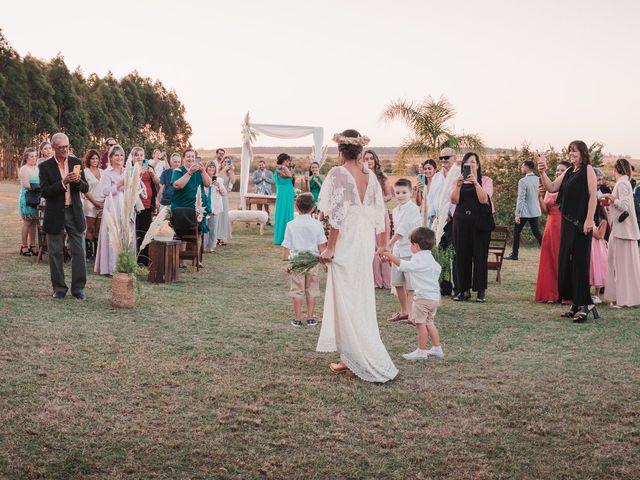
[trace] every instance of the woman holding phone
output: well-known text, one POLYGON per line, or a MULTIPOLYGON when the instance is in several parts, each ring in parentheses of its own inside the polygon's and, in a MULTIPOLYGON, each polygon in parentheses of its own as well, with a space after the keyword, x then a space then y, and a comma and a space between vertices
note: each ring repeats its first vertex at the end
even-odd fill
POLYGON ((588 148, 585 142, 577 140, 569 144, 568 153, 572 166, 552 182, 546 174, 547 162, 545 155, 538 155, 538 168, 542 184, 549 193, 558 192, 557 200, 562 217, 559 253, 558 276, 558 292, 561 300, 570 300, 572 304, 569 310, 560 315, 566 318, 573 318, 573 323, 583 323, 592 311, 595 319, 599 317, 599 312, 592 302, 590 284, 590 264, 592 233, 595 227, 594 217, 596 208, 597 177, 590 161, 588 148))
MULTIPOLYGON (((224 195, 222 198, 223 209, 218 218, 217 231, 217 245, 223 246, 226 245, 225 240, 232 240, 231 226, 229 218, 229 212, 228 195, 224 195)), ((235 180, 234 168, 231 159, 226 156, 220 166, 219 164, 217 179, 224 185, 228 193, 232 191, 235 180)))
POLYGON ((477 154, 469 151, 463 158, 462 165, 462 173, 455 182, 451 195, 451 203, 456 205, 455 212, 453 216, 453 242, 455 250, 456 274, 455 286, 458 293, 453 299, 457 301, 468 301, 471 296, 471 289, 477 292, 477 302, 482 303, 486 302, 486 292, 488 281, 488 254, 491 232, 488 216, 493 214, 491 198, 493 194, 493 183, 491 178, 482 175, 480 160, 477 154))

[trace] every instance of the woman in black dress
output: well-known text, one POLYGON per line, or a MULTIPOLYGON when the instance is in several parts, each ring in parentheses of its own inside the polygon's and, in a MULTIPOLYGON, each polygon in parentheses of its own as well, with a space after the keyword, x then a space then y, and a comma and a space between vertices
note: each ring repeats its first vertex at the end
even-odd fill
POLYGON ((451 203, 457 205, 453 217, 453 243, 455 251, 455 261, 456 271, 455 280, 458 293, 453 299, 457 301, 466 301, 470 299, 472 289, 477 292, 477 302, 484 303, 488 276, 488 268, 487 263, 491 232, 487 215, 491 215, 491 197, 493 193, 493 184, 491 178, 482 175, 479 157, 476 153, 469 152, 463 157, 462 166, 463 174, 459 176, 452 190, 451 197, 451 203))
POLYGON ((558 287, 560 299, 572 301, 571 309, 562 314, 563 317, 572 318, 575 324, 584 322, 592 311, 595 318, 599 318, 599 312, 592 303, 590 291, 590 264, 592 233, 595 227, 594 220, 596 206, 597 176, 590 162, 587 145, 582 141, 576 140, 569 144, 568 153, 572 166, 552 182, 546 174, 547 162, 544 155, 538 155, 538 167, 542 184, 549 193, 558 192, 557 202, 562 215, 559 254, 558 277, 558 287))

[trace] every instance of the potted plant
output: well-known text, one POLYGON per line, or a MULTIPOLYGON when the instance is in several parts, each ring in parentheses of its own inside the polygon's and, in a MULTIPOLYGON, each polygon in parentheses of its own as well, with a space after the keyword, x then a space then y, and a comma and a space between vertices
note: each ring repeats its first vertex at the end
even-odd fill
POLYGON ((135 227, 136 203, 139 199, 141 182, 140 181, 140 165, 132 162, 130 155, 125 165, 124 186, 124 192, 115 199, 111 196, 105 201, 104 218, 109 228, 109 238, 117 257, 115 271, 112 277, 112 306, 118 308, 134 308, 136 298, 136 276, 141 270, 137 264, 137 252, 135 246, 135 227), (114 205, 118 202, 119 209, 114 205))

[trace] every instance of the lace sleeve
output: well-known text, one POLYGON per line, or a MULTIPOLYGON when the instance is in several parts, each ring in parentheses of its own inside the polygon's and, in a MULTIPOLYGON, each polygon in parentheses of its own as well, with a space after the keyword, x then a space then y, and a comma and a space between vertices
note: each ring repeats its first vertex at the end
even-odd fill
POLYGON ((385 232, 386 228, 386 224, 385 219, 386 211, 383 192, 381 187, 375 175, 371 171, 369 181, 373 182, 374 188, 373 206, 374 210, 374 215, 375 233, 378 234, 385 232))
POLYGON ((318 205, 318 209, 324 213, 328 218, 329 223, 331 227, 340 230, 347 215, 350 202, 348 191, 348 179, 344 172, 341 172, 340 167, 334 167, 328 173, 322 185, 319 196, 318 205))

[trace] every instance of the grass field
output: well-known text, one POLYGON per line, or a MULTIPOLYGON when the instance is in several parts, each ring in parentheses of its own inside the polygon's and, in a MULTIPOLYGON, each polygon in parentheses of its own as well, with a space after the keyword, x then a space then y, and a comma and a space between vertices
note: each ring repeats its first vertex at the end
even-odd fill
POLYGON ((285 276, 279 271, 280 251, 271 245, 270 230, 261 238, 255 228, 238 227, 230 244, 206 259, 201 273, 184 273, 177 284, 155 285, 141 281, 138 307, 128 312, 110 307, 110 280, 90 274, 87 289, 88 301, 52 300, 47 266, 19 256, 19 226, 16 185, 2 182, 0 194, 0 478, 167 478, 190 479, 221 478, 542 479, 640 478, 640 323, 637 309, 602 309, 602 319, 578 326, 558 317, 560 307, 533 303, 538 251, 525 248, 520 261, 505 264, 502 286, 490 281, 487 304, 444 302, 438 318, 446 359, 408 364, 399 355, 415 349, 415 334, 409 326, 390 324, 384 320, 396 310, 389 292, 377 292, 380 333, 401 374, 395 380, 381 386, 330 373, 326 365, 338 357, 314 352, 318 329, 293 330, 285 276))

